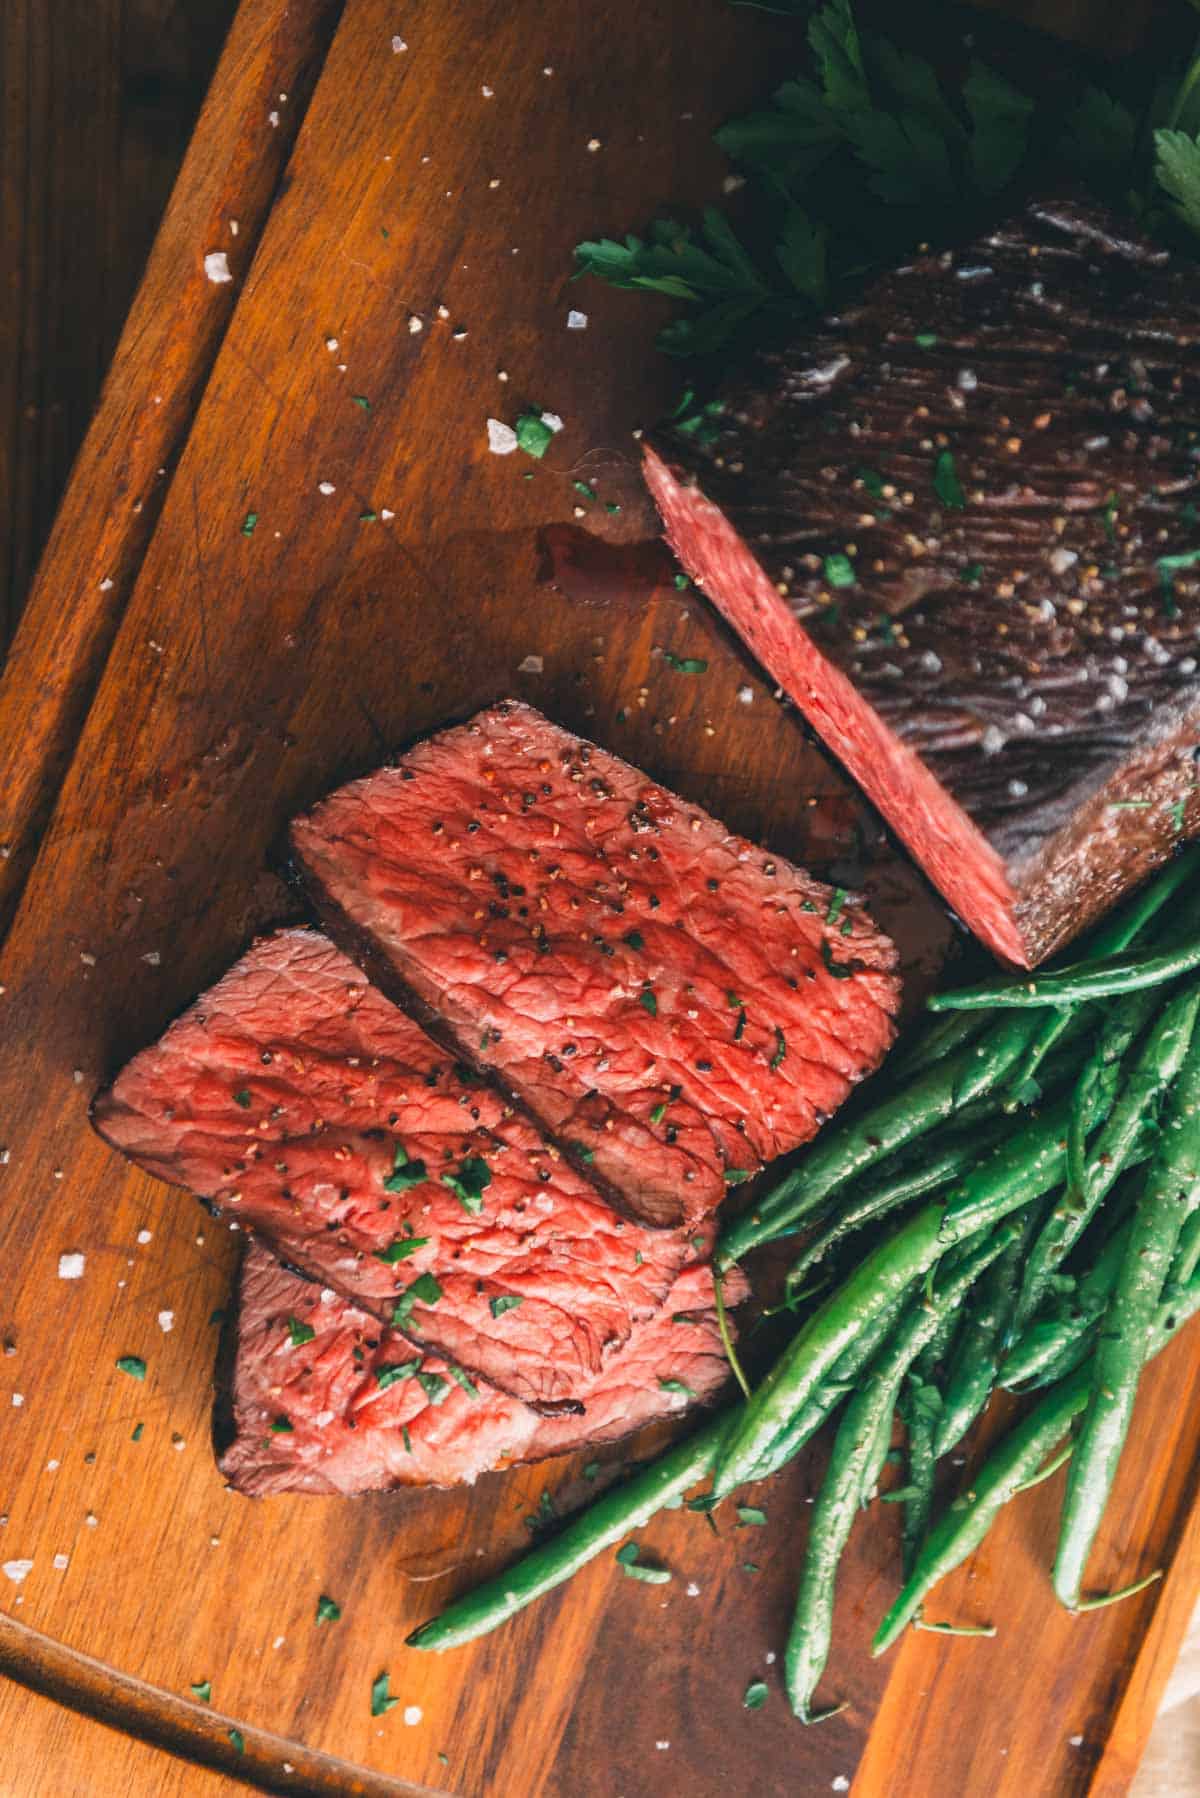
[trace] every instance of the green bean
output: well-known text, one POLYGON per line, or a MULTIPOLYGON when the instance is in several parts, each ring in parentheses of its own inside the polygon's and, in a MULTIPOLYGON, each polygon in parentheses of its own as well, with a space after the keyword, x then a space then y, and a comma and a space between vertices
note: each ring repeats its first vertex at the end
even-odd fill
POLYGON ((1200 1200, 1200 1032, 1196 1032, 1170 1097, 1160 1148, 1150 1168, 1136 1208, 1123 1262, 1106 1312, 1091 1367, 1089 1400, 1072 1458, 1062 1516, 1054 1574, 1055 1591, 1067 1608, 1078 1608, 1086 1562, 1106 1506, 1130 1420, 1152 1325, 1186 1215, 1200 1200))
POLYGON ((973 1014, 945 1015, 933 1021, 927 1020, 911 1041, 889 1056, 888 1071, 890 1077, 908 1078, 945 1059, 981 1032, 986 1021, 973 1014))
POLYGON ((956 1138, 938 1155, 920 1165, 914 1162, 837 1211, 834 1222, 806 1248, 786 1276, 789 1288, 800 1284, 837 1243, 866 1223, 874 1221, 914 1199, 947 1184, 970 1171, 1005 1136, 1011 1134, 1012 1125, 1006 1120, 964 1138, 956 1138))
POLYGON ((785 1233, 818 1209, 835 1189, 951 1116, 985 1092, 997 1086, 1029 1041, 1037 1020, 1007 1018, 943 1062, 922 1073, 911 1083, 850 1123, 827 1131, 787 1176, 753 1210, 734 1220, 722 1233, 716 1252, 720 1266, 739 1259, 759 1244, 785 1233))
POLYGON ((891 1306, 932 1267, 948 1247, 998 1222, 1010 1211, 1031 1201, 1062 1181, 1065 1108, 1060 1104, 1013 1132, 1007 1144, 963 1182, 949 1208, 933 1200, 878 1245, 809 1318, 749 1402, 741 1408, 721 1449, 713 1489, 721 1497, 743 1481, 790 1419, 817 1391, 859 1330, 891 1306))
POLYGON ((907 1577, 927 1534, 932 1507, 936 1457, 934 1444, 942 1407, 941 1393, 915 1369, 909 1376, 901 1392, 898 1408, 907 1432, 907 1494, 904 1501, 902 1536, 902 1567, 907 1577))
MULTIPOLYGON (((1185 1058, 1200 1003, 1200 984, 1178 993, 1162 1010, 1141 1049, 1089 1157, 1080 1189, 1066 1194, 1047 1221, 1027 1260, 1013 1326, 1018 1332, 1038 1310, 1052 1276, 1139 1147, 1147 1118, 1178 1076, 1185 1058)), ((1131 1035, 1142 1010, 1135 1000, 1126 1007, 1131 1035)), ((1119 1041, 1118 1026, 1112 1023, 1112 1041, 1119 1041)))
POLYGON ((1057 1317, 1036 1319, 1029 1323, 1008 1352, 999 1371, 997 1384, 1009 1389, 1046 1385, 1070 1369, 1062 1362, 1072 1357, 1080 1340, 1085 1342, 1103 1314, 1123 1258, 1131 1224, 1127 1219, 1105 1242, 1094 1265, 1080 1281, 1070 1311, 1057 1317))
MULTIPOLYGON (((1182 885, 1200 870, 1200 846, 1191 846, 1179 854, 1111 919, 1091 933, 1087 940, 1087 958, 1106 958, 1128 947, 1182 885)), ((1019 1092, 1037 1072, 1044 1059, 1070 1028, 1080 1022, 1081 1014, 1065 1011, 1060 1008, 1050 1013, 1034 1038, 1026 1060, 1013 1072, 1012 1087, 1019 1092)), ((1015 1096, 1008 1107, 1015 1107, 1015 1096)))
POLYGON ((884 1344, 866 1382, 848 1404, 835 1438, 826 1477, 811 1517, 804 1565, 786 1654, 785 1682, 792 1708, 805 1723, 812 1720, 808 1707, 828 1657, 836 1574, 885 1425, 890 1423, 900 1386, 909 1367, 936 1335, 982 1270, 1004 1247, 1008 1236, 1003 1229, 975 1246, 931 1303, 910 1303, 884 1344))
POLYGON ((933 1448, 935 1458, 940 1459, 960 1441, 985 1406, 997 1380, 999 1356, 1015 1303, 1017 1274, 1040 1220, 1041 1208, 1033 1204, 1022 1221, 1019 1234, 981 1282, 977 1301, 962 1323, 945 1380, 933 1448))
POLYGON ((409 1647, 440 1651, 463 1644, 494 1629, 526 1605, 568 1579, 595 1556, 647 1522, 658 1511, 678 1499, 707 1474, 729 1418, 723 1412, 630 1479, 609 1490, 552 1537, 536 1546, 514 1565, 453 1602, 444 1612, 419 1627, 406 1639, 409 1647))
MULTIPOLYGON (((1091 1372, 1083 1367, 1049 1391, 1020 1424, 1006 1436, 973 1479, 970 1489, 951 1504, 933 1526, 915 1568, 879 1627, 872 1646, 875 1656, 884 1653, 918 1612, 929 1591, 981 1545, 1000 1510, 1009 1499, 1048 1471, 1043 1464, 1087 1405, 1091 1372)), ((1171 1307, 1160 1307, 1147 1357, 1151 1359, 1200 1308, 1200 1280, 1194 1279, 1171 1307)))
POLYGON ((747 1483, 769 1477, 794 1457, 825 1422, 849 1392, 854 1390, 859 1378, 894 1325, 894 1314, 882 1310, 871 1323, 864 1327, 833 1368, 828 1378, 807 1402, 796 1410, 781 1431, 772 1439, 761 1459, 747 1476, 747 1483))
POLYGON ((1043 976, 1028 976, 1012 984, 994 982, 930 996, 926 1006, 935 1013, 968 1009, 996 1009, 1075 1005, 1167 983, 1200 966, 1200 938, 1193 937, 1176 949, 1159 955, 1118 955, 1094 962, 1082 962, 1043 976))

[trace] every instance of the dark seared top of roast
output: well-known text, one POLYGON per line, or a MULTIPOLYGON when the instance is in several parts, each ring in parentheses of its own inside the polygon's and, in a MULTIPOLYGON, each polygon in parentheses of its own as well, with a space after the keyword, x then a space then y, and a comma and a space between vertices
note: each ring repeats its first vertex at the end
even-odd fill
POLYGON ((805 344, 766 357, 727 394, 714 442, 666 447, 736 524, 813 638, 989 835, 1009 863, 1020 863, 1148 739, 1172 733, 1200 699, 1200 269, 1141 238, 1090 202, 1039 202, 962 250, 926 254, 885 276, 805 344), (1163 565, 1161 558, 1197 553, 1196 567, 1163 565))

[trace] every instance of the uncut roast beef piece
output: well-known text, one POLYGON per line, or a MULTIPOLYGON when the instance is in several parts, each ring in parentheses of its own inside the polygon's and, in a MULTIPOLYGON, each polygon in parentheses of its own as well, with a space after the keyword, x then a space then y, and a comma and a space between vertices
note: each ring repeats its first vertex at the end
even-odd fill
MULTIPOLYGON (((221 1470, 236 1489, 251 1496, 306 1492, 348 1494, 408 1485, 452 1485, 472 1481, 483 1471, 610 1441, 715 1396, 728 1374, 714 1314, 711 1271, 695 1265, 680 1273, 658 1315, 635 1326, 626 1344, 612 1356, 588 1393, 584 1416, 545 1417, 484 1382, 466 1382, 446 1361, 422 1353, 352 1303, 282 1267, 262 1245, 250 1243, 239 1274, 235 1342, 227 1359, 214 1422, 221 1470)), ((739 1275, 725 1278, 727 1304, 745 1296, 739 1275)))
POLYGON ((274 1245, 283 1258, 457 1363, 534 1405, 573 1405, 637 1321, 654 1313, 682 1264, 698 1252, 683 1236, 644 1228, 618 1215, 498 1090, 462 1067, 384 996, 325 938, 314 931, 290 928, 260 941, 150 1047, 134 1058, 92 1108, 101 1135, 157 1177, 188 1188, 274 1245))
POLYGON ((895 950, 856 903, 740 837, 619 759, 558 727, 526 705, 509 700, 415 746, 394 765, 338 790, 293 826, 292 844, 305 884, 327 927, 392 994, 423 1008, 464 1058, 495 1073, 571 1157, 587 1166, 614 1201, 653 1224, 691 1226, 712 1215, 726 1188, 811 1137, 891 1044, 898 993, 895 950))
POLYGON ((860 300, 792 350, 767 357, 726 393, 720 414, 697 414, 684 433, 647 450, 646 475, 679 560, 882 811, 963 920, 1004 960, 1032 966, 1070 939, 1200 825, 1195 753, 1200 732, 1200 356, 1200 294, 1193 269, 1092 206, 1040 203, 959 252, 925 255, 875 282, 860 300))

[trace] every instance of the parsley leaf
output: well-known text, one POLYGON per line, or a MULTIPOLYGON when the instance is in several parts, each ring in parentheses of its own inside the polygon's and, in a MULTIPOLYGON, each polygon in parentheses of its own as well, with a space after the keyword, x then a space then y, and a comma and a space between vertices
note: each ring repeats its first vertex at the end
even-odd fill
POLYGON ((993 195, 1005 188, 1013 178, 1027 151, 1033 102, 1002 76, 979 61, 973 60, 962 91, 972 126, 968 155, 974 183, 984 195, 993 195))
POLYGON ((763 1680, 755 1680, 748 1684, 743 1697, 743 1707, 751 1711, 760 1709, 765 1705, 768 1694, 768 1688, 763 1680))
POLYGON ((396 1238, 385 1249, 374 1252, 374 1257, 389 1265, 393 1265, 410 1257, 427 1244, 432 1239, 413 1236, 396 1238))
POLYGON ((616 1560, 627 1576, 645 1583, 658 1584, 670 1583, 672 1576, 668 1569, 641 1565, 638 1560, 639 1551, 637 1543, 631 1540, 623 1545, 616 1553, 616 1560))
POLYGON ((328 1595, 322 1594, 318 1599, 315 1615, 316 1625, 339 1620, 342 1614, 340 1606, 328 1595))
POLYGON ((416 1375, 421 1365, 420 1359, 416 1359, 405 1363, 389 1364, 382 1364, 375 1369, 376 1384, 380 1390, 385 1390, 394 1384, 408 1379, 416 1375))
POLYGON ((1175 213, 1190 230, 1200 235, 1200 136, 1192 137, 1183 131, 1163 129, 1155 132, 1154 139, 1156 152, 1155 173, 1158 182, 1171 200, 1175 213))
POLYGON ((522 1302, 522 1295, 514 1294, 501 1294, 492 1298, 489 1303, 489 1307, 492 1317, 497 1319, 509 1311, 518 1307, 522 1302))
POLYGON ((543 459, 555 433, 543 421, 540 413, 529 411, 519 416, 514 427, 518 445, 525 453, 537 459, 543 459))
POLYGON ((385 1669, 376 1678, 371 1687, 371 1716, 376 1717, 383 1716, 398 1703, 399 1699, 389 1694, 389 1674, 385 1669))
POLYGON ((397 1327, 402 1327, 409 1322, 414 1305, 419 1302, 429 1306, 436 1304, 442 1295, 442 1290, 432 1273, 425 1273, 418 1277, 399 1297, 393 1309, 392 1320, 397 1327))
POLYGON ((292 1347, 300 1347, 315 1340, 316 1333, 314 1327, 292 1316, 288 1316, 287 1325, 292 1347))
POLYGON ((382 1182, 386 1191, 394 1193, 401 1193, 424 1182, 428 1177, 424 1161, 419 1159, 411 1160, 402 1144, 395 1142, 393 1172, 382 1182))
POLYGON ((116 1358, 115 1364, 118 1370, 140 1381, 144 1381, 147 1370, 147 1363, 142 1357, 135 1355, 122 1355, 116 1358))
POLYGON ((456 1175, 442 1174, 441 1183, 449 1188, 459 1200, 466 1212, 471 1215, 479 1215, 483 1208, 483 1193, 492 1181, 491 1171, 486 1161, 477 1156, 468 1156, 460 1163, 456 1175))
POLYGON ((190 1690, 199 1702, 206 1703, 211 1703, 212 1686, 209 1680, 191 1683, 190 1690))

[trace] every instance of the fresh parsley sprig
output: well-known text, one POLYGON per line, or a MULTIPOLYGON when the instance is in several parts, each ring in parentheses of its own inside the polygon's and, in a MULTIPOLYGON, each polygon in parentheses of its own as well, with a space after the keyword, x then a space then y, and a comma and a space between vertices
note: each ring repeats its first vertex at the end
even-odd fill
MULTIPOLYGON (((875 268, 908 251, 925 236, 966 223, 1011 191, 1015 195, 1047 169, 1068 169, 1161 236, 1200 235, 1200 56, 1160 80, 1140 108, 1088 82, 1060 120, 1061 98, 1037 99, 975 56, 956 82, 939 74, 925 58, 886 38, 859 31, 853 0, 828 0, 808 17, 808 66, 778 88, 767 107, 725 123, 715 139, 750 182, 748 247, 719 208, 708 207, 696 228, 673 219, 656 219, 644 237, 602 238, 577 245, 579 269, 619 287, 653 292, 677 300, 687 309, 660 333, 660 347, 674 355, 705 356, 761 329, 810 319, 875 268)), ((808 11, 801 0, 767 10, 808 11)))

